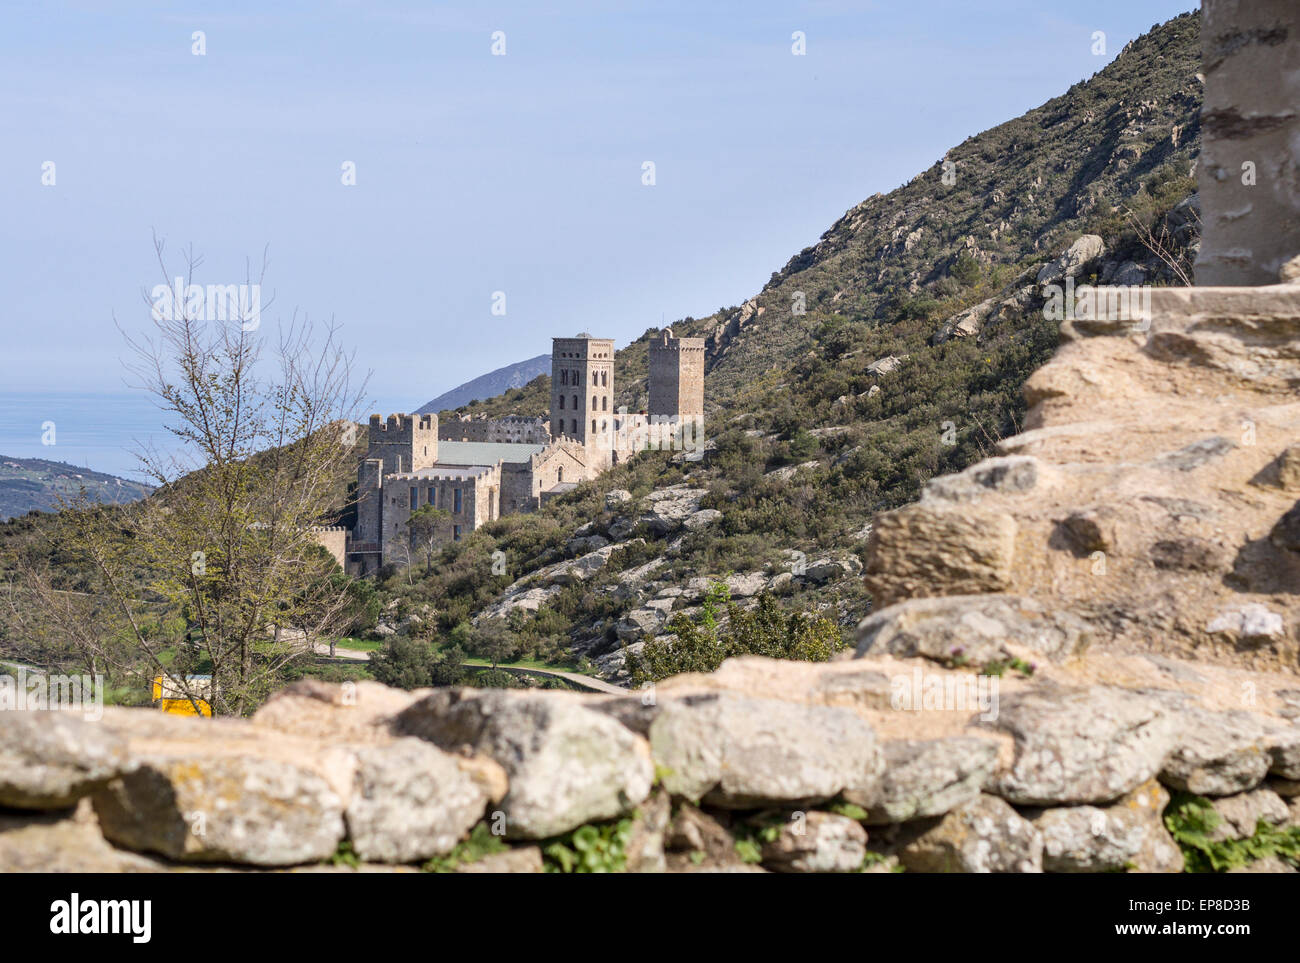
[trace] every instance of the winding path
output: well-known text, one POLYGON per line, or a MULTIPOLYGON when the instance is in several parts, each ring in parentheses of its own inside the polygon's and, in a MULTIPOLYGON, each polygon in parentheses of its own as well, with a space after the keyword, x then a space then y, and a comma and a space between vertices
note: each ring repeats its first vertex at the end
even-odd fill
MULTIPOLYGON (((627 695, 629 690, 590 676, 562 670, 498 665, 497 669, 517 674, 545 675, 561 679, 582 689, 607 694, 627 695)), ((368 651, 358 650, 336 646, 334 658, 362 662, 369 661, 370 655, 368 651)), ((475 663, 460 663, 463 668, 478 670, 488 669, 492 666, 475 663)), ((316 647, 317 654, 329 656, 329 646, 325 643, 318 643, 316 647)))

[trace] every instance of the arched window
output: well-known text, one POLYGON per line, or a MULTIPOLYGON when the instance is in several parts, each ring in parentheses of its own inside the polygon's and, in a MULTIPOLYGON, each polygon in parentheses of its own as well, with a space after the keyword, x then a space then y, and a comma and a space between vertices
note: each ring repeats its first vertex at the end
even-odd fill
POLYGON ((568 385, 568 373, 567 369, 562 369, 560 373, 561 377, 561 385, 568 385))
POLYGON ((559 395, 559 409, 564 411, 565 405, 565 398, 563 395, 559 395))
POLYGON ((608 396, 604 396, 602 399, 601 410, 608 411, 608 396))
POLYGON ((593 394, 592 399, 592 404, 591 406, 593 410, 598 410, 599 405, 597 396, 593 394))
POLYGON ((608 372, 601 372, 601 387, 608 387, 608 372))
POLYGON ((595 434, 597 429, 596 428, 596 421, 594 418, 592 421, 591 430, 593 434, 595 434))
POLYGON ((571 432, 575 438, 578 432, 576 419, 571 419, 571 432))
POLYGON ((599 376, 597 372, 592 372, 593 382, 593 386, 598 386, 598 380, 599 376))
POLYGON ((577 395, 572 395, 572 408, 575 410, 579 410, 580 406, 579 403, 579 399, 577 395))
POLYGON ((557 482, 562 483, 564 479, 563 478, 564 471, 563 466, 559 466, 557 470, 557 482))

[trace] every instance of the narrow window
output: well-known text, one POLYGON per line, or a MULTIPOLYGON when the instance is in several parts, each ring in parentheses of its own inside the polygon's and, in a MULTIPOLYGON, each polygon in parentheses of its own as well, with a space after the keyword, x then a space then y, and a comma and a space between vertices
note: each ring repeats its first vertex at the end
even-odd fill
POLYGON ((458 487, 454 489, 453 494, 454 505, 453 512, 459 514, 462 510, 462 489, 458 487))
POLYGON ((418 489, 415 487, 410 487, 409 492, 409 506, 412 511, 418 507, 418 489))
POLYGON ((427 504, 430 506, 436 507, 436 486, 432 486, 428 489, 427 500, 427 504))
POLYGON ((593 411, 598 409, 599 405, 598 404, 598 399, 596 395, 592 395, 592 406, 593 411))
POLYGON ((461 541, 461 525, 453 525, 453 541, 461 541))
POLYGON ((572 407, 575 411, 580 408, 578 395, 572 395, 572 407))
POLYGON ((563 481, 563 475, 564 473, 563 466, 559 466, 557 472, 557 482, 562 483, 563 481))
POLYGON ((608 396, 604 396, 602 399, 601 410, 606 411, 608 410, 608 396))
POLYGON ((576 419, 571 419, 571 433, 576 437, 578 432, 576 419))
POLYGON ((564 411, 565 405, 565 396, 561 395, 559 397, 559 409, 564 411))

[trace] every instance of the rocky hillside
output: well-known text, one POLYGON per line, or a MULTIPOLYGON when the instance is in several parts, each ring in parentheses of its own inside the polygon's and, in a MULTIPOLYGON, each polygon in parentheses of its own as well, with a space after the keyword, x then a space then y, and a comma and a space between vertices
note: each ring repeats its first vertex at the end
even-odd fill
POLYGON ((34 511, 56 511, 60 500, 71 500, 84 491, 91 502, 120 503, 134 501, 147 495, 151 489, 147 485, 61 462, 0 456, 0 522, 34 511))
MULTIPOLYGON (((1025 116, 971 138, 948 153, 955 182, 945 184, 943 161, 892 193, 871 198, 842 217, 816 245, 798 254, 744 307, 677 323, 674 330, 709 337, 707 380, 708 446, 702 457, 652 453, 580 487, 533 517, 502 519, 447 550, 431 578, 395 574, 385 585, 407 613, 437 612, 441 629, 511 618, 519 655, 585 657, 614 678, 620 673, 624 649, 661 634, 674 615, 697 616, 707 587, 721 579, 745 606, 766 590, 790 609, 820 612, 848 633, 873 604, 859 577, 874 517, 918 499, 928 480, 997 453, 999 442, 1022 429, 1026 410, 1021 387, 1057 346, 1060 321, 1047 309, 1045 284, 1160 285, 1183 282, 1196 251, 1200 218, 1191 172, 1199 145, 1198 16, 1187 14, 1136 40, 1102 72, 1025 116)), ((634 409, 645 405, 646 338, 617 353, 620 402, 634 409)), ((545 376, 476 408, 491 415, 545 411, 550 381, 545 376)))

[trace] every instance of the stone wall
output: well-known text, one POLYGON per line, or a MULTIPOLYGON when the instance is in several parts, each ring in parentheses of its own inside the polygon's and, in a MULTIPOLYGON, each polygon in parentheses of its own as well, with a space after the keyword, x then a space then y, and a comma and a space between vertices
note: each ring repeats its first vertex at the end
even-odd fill
POLYGON ((542 417, 509 416, 496 419, 464 417, 439 424, 439 439, 447 441, 536 444, 549 444, 552 439, 548 421, 542 417))
POLYGON ((383 463, 383 474, 417 471, 437 463, 439 430, 437 416, 430 414, 421 415, 393 414, 384 421, 378 413, 370 416, 368 431, 368 458, 380 459, 383 463))

